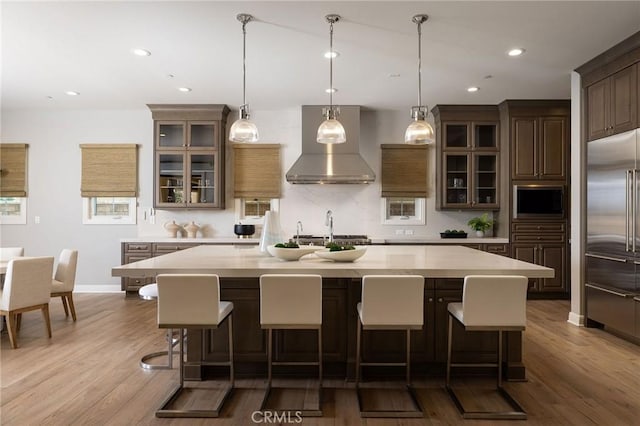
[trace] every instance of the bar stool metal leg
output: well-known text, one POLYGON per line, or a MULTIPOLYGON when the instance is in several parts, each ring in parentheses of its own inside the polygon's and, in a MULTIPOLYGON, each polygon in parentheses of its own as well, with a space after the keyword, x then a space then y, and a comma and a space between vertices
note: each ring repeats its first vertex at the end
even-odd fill
POLYGON ((359 409, 361 417, 368 418, 423 418, 423 411, 416 393, 411 383, 410 360, 410 329, 405 329, 406 337, 406 359, 404 363, 380 362, 381 363, 367 362, 368 363, 361 362, 361 345, 363 326, 359 318, 358 320, 356 350, 356 371, 355 384, 359 409), (362 392, 360 387, 361 369, 362 366, 405 366, 405 371, 406 383, 405 387, 411 399, 414 409, 412 410, 367 410, 363 409, 363 403, 362 392))
POLYGON ((323 380, 322 357, 322 338, 321 327, 316 328, 318 339, 318 362, 273 362, 273 328, 267 328, 267 358, 268 362, 267 369, 267 384, 264 396, 260 406, 260 411, 266 411, 268 410, 282 412, 295 412, 304 417, 319 417, 323 415, 322 408, 322 386, 323 380), (266 406, 272 390, 273 374, 273 365, 299 365, 297 366, 309 365, 318 366, 318 386, 317 384, 318 399, 317 406, 309 409, 297 407, 271 409, 266 406))
POLYGON ((452 363, 452 340, 453 316, 449 314, 448 323, 448 336, 446 377, 445 386, 448 393, 464 419, 502 419, 523 420, 527 420, 527 414, 519 404, 502 386, 502 367, 503 357, 502 353, 503 349, 503 330, 498 330, 497 363, 484 363, 478 364, 464 363, 452 363), (497 389, 498 393, 510 406, 513 409, 509 411, 467 411, 452 387, 451 388, 450 373, 451 367, 496 367, 497 371, 497 389))
POLYGON ((157 370, 172 369, 173 365, 174 347, 179 343, 179 339, 174 337, 173 329, 167 329, 166 337, 168 342, 168 349, 165 351, 161 351, 150 353, 145 355, 141 358, 139 363, 140 367, 146 370, 157 370), (167 356, 167 364, 153 364, 149 362, 152 359, 163 356, 167 356))

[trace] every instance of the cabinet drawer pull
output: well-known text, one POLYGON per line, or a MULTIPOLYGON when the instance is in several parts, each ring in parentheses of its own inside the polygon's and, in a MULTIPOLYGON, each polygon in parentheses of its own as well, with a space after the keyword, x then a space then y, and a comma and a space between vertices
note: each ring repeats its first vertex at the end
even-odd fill
POLYGON ((443 302, 443 298, 438 298, 438 302, 441 303, 443 302))
POLYGON ((428 302, 431 302, 429 303, 433 302, 433 298, 429 297, 431 298, 428 298, 428 302))

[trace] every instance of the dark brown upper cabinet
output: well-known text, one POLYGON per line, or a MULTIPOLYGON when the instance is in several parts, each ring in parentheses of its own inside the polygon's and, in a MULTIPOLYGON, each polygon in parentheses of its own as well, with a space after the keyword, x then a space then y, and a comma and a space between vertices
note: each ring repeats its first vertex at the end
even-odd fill
POLYGON ((593 140, 634 129, 639 126, 637 116, 639 95, 638 72, 638 65, 636 64, 625 68, 604 79, 598 81, 586 87, 587 140, 593 140))
POLYGON ((563 180, 567 177, 569 138, 569 116, 511 116, 512 180, 563 180))
POLYGON ((149 105, 154 122, 154 207, 161 209, 197 208, 202 209, 225 209, 225 157, 226 121, 229 110, 226 105, 149 105))
POLYGON ((474 210, 498 210, 500 190, 499 127, 499 115, 497 106, 473 105, 438 105, 432 109, 436 125, 436 161, 437 165, 436 182, 436 205, 437 209, 474 210))

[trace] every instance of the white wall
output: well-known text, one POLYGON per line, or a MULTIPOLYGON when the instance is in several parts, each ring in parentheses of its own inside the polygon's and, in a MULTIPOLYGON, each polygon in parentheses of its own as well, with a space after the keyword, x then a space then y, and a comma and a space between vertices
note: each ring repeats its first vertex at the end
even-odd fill
MULTIPOLYGON (((27 225, 1 225, 0 236, 2 246, 23 246, 27 255, 56 255, 64 248, 78 248, 79 258, 76 285, 105 286, 104 289, 119 290, 120 280, 111 276, 111 267, 120 264, 120 238, 143 236, 166 236, 162 224, 173 219, 182 224, 192 220, 207 227, 207 237, 233 237, 234 212, 231 185, 231 169, 227 167, 227 208, 223 211, 157 210, 155 225, 143 220, 143 212, 152 206, 153 186, 153 128, 150 110, 143 108, 139 110, 50 111, 46 110, 14 110, 2 112, 0 139, 4 142, 21 142, 29 144, 29 188, 27 225), (79 146, 83 143, 139 143, 139 196, 138 225, 82 225, 82 207, 80 193, 81 155, 79 146), (35 225, 34 217, 39 215, 41 222, 35 225)), ((434 207, 435 167, 434 149, 430 154, 430 186, 425 226, 381 226, 380 189, 380 143, 401 143, 409 118, 407 111, 363 111, 361 121, 361 154, 377 174, 377 182, 367 185, 292 185, 283 180, 283 194, 280 206, 281 225, 285 234, 294 235, 296 221, 303 221, 305 233, 320 234, 325 233, 324 220, 326 210, 333 210, 335 234, 366 234, 377 237, 395 236, 396 229, 412 229, 415 236, 436 236, 445 229, 467 229, 467 219, 483 212, 437 212, 434 207)), ((252 116, 260 131, 262 143, 282 143, 283 176, 298 157, 301 149, 300 136, 301 132, 300 107, 276 111, 253 111, 252 116)), ((229 162, 231 148, 227 146, 227 166, 229 162)), ((233 113, 229 118, 229 125, 236 118, 233 113)))

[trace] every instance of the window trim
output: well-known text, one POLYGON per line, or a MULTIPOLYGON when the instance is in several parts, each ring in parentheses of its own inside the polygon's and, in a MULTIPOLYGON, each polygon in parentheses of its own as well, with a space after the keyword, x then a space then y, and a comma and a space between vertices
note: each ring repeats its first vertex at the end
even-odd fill
POLYGON ((7 216, 0 214, 0 225, 27 225, 27 197, 5 197, 8 198, 16 198, 20 199, 20 215, 14 216, 7 216))
POLYGON ((129 215, 125 216, 91 216, 91 205, 96 197, 82 197, 82 225, 137 225, 137 197, 119 197, 122 198, 129 198, 129 215))
POLYGON ((383 197, 381 200, 381 213, 382 225, 398 225, 417 226, 426 224, 426 216, 425 211, 426 199, 422 197, 383 197), (387 217, 388 205, 388 201, 393 198, 414 198, 415 202, 416 215, 412 217, 408 217, 404 218, 399 216, 387 217))
MULTIPOLYGON (((235 215, 235 219, 236 223, 248 224, 259 225, 263 225, 264 221, 264 216, 260 217, 246 217, 244 213, 245 211, 245 204, 246 200, 250 200, 256 197, 249 197, 245 198, 235 198, 235 209, 234 207, 235 215)), ((280 207, 279 198, 270 198, 270 211, 279 211, 280 207)))

